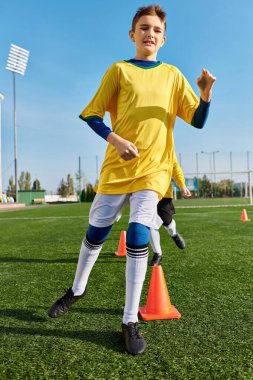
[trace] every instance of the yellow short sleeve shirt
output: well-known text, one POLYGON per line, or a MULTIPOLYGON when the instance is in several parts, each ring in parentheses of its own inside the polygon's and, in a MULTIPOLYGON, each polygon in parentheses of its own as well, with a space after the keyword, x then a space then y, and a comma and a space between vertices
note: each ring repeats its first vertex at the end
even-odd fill
POLYGON ((118 154, 115 148, 110 143, 107 148, 100 175, 97 193, 106 194, 117 194, 130 193, 141 190, 147 189, 156 191, 161 199, 169 187, 174 148, 173 137, 173 128, 177 115, 187 123, 190 123, 199 104, 199 100, 183 75, 176 67, 163 63, 151 68, 143 68, 126 61, 114 63, 107 71, 95 96, 80 115, 83 119, 96 116, 103 119, 106 111, 110 113, 113 132, 136 145, 139 153, 139 157, 129 161, 124 161, 118 154))

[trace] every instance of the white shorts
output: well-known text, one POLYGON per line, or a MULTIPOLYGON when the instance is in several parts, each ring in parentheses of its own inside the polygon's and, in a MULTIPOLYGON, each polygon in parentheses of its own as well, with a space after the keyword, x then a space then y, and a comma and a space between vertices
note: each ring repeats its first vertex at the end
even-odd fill
POLYGON ((156 216, 155 221, 155 225, 154 229, 159 230, 162 225, 163 225, 163 221, 157 213, 156 216))
POLYGON ((89 223, 96 227, 105 227, 111 225, 121 217, 122 211, 126 206, 130 204, 130 214, 129 223, 134 222, 142 224, 151 228, 155 228, 156 224, 158 196, 157 192, 150 190, 142 190, 140 191, 128 194, 111 195, 103 194, 96 194, 91 207, 89 217, 89 223))

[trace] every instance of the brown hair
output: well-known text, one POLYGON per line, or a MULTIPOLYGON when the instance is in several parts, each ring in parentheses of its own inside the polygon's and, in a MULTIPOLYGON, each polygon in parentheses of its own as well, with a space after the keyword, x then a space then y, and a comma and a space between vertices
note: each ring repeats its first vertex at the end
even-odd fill
POLYGON ((135 28, 137 23, 142 16, 147 15, 158 16, 160 19, 162 23, 163 21, 166 31, 166 14, 165 12, 160 5, 151 5, 146 7, 144 6, 139 8, 136 13, 132 21, 132 31, 135 31, 135 28))

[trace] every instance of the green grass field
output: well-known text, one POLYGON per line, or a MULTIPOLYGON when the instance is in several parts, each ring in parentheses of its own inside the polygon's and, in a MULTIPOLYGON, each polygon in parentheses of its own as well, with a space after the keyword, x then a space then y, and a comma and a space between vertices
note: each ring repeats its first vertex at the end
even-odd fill
MULTIPOLYGON (((165 230, 161 228, 161 238, 164 255, 162 265, 173 305, 182 313, 181 320, 168 320, 141 322, 141 329, 148 343, 146 354, 135 357, 125 354, 121 339, 121 323, 124 301, 124 280, 125 258, 118 258, 114 254, 118 246, 120 231, 127 229, 127 211, 113 229, 90 276, 88 294, 63 318, 52 320, 47 317, 47 311, 53 301, 63 293, 72 283, 81 242, 88 223, 89 204, 75 204, 58 206, 38 206, 17 211, 0 212, 0 258, 1 264, 0 331, 1 335, 0 352, 0 380, 33 379, 59 380, 64 379, 131 379, 206 380, 211 379, 224 380, 253 380, 252 309, 252 298, 253 207, 246 206, 248 216, 252 221, 246 223, 240 222, 242 207, 189 209, 179 208, 175 217, 179 231, 184 237, 188 247, 183 251, 178 250, 165 230)), ((149 267, 140 304, 145 306, 151 273, 149 267)))

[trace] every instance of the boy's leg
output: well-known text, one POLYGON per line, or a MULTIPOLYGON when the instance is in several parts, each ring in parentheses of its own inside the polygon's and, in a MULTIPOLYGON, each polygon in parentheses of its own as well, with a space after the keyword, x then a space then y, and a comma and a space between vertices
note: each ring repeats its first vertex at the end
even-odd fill
POLYGON ((89 220, 90 224, 88 230, 81 247, 77 267, 76 273, 72 288, 69 288, 65 295, 56 301, 49 310, 48 315, 53 318, 61 316, 67 312, 70 306, 84 295, 85 293, 87 282, 91 271, 95 263, 102 248, 103 243, 106 239, 112 227, 113 222, 117 219, 127 198, 123 195, 113 195, 109 196, 97 194, 91 207, 89 220))
POLYGON ((162 220, 164 228, 165 228, 174 241, 178 248, 183 249, 185 248, 185 244, 184 240, 181 235, 177 232, 176 227, 176 223, 174 219, 172 218, 175 213, 175 209, 172 200, 172 198, 163 198, 158 204, 157 210, 158 214, 162 220))
POLYGON ((152 247, 153 252, 153 256, 151 260, 149 261, 149 265, 152 266, 159 265, 159 264, 162 259, 162 251, 160 241, 160 235, 159 230, 161 226, 162 224, 163 226, 163 221, 159 215, 158 214, 159 206, 161 203, 161 201, 159 201, 157 207, 156 223, 156 227, 150 229, 150 243, 152 247))
POLYGON ((72 290, 75 296, 79 296, 82 295, 86 288, 86 285, 91 271, 102 249, 103 244, 106 239, 111 231, 112 225, 105 227, 96 227, 89 225, 87 233, 84 239, 81 247, 75 276, 72 288, 72 290))
POLYGON ((153 252, 153 256, 151 260, 149 261, 149 265, 152 266, 159 265, 160 262, 162 258, 162 252, 160 242, 160 236, 159 229, 150 229, 150 243, 152 247, 153 252))
POLYGON ((126 239, 127 251, 126 274, 126 296, 122 327, 125 344, 127 351, 134 355, 141 354, 146 349, 146 343, 138 328, 138 311, 143 283, 146 275, 148 254, 149 228, 151 227, 155 227, 155 221, 158 198, 157 193, 146 190, 133 193, 130 197, 130 221, 126 239))
POLYGON ((74 281, 72 287, 68 289, 66 293, 53 304, 48 312, 49 317, 56 318, 64 315, 72 305, 86 294, 87 290, 87 282, 91 271, 98 257, 103 245, 103 243, 106 239, 113 225, 106 227, 99 228, 89 225, 89 227, 86 236, 83 241, 80 251, 77 267, 74 281))

